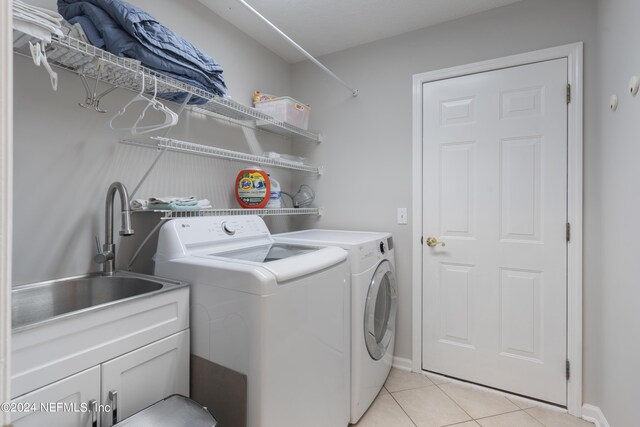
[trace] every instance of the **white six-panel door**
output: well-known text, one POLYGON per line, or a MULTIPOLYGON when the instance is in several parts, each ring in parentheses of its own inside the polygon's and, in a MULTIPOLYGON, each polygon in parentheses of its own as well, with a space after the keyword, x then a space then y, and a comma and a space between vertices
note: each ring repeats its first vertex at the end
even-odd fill
POLYGON ((566 404, 566 381, 567 249, 566 234, 567 212, 567 59, 560 59, 426 83, 423 87, 423 227, 425 238, 433 237, 447 246, 423 246, 423 336, 422 363, 423 369, 562 405, 566 404))

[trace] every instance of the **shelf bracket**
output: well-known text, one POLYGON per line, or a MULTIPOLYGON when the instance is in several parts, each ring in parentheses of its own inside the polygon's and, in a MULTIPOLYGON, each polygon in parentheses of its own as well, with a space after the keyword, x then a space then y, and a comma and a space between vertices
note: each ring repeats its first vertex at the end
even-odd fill
POLYGON ((143 249, 151 238, 159 229, 169 218, 163 217, 159 221, 156 225, 148 234, 138 247, 130 259, 127 265, 127 271, 132 271, 132 267, 135 261, 143 249))

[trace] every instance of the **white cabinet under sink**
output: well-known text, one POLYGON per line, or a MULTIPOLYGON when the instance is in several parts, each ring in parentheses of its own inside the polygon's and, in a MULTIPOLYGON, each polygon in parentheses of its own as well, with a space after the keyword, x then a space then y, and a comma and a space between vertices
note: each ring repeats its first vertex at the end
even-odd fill
POLYGON ((102 413, 102 427, 111 426, 114 419, 120 421, 172 394, 181 394, 189 397, 189 330, 171 336, 102 364, 102 373, 101 394, 103 404, 112 406, 116 411, 102 413), (112 399, 115 391, 116 399, 112 399))
POLYGON ((14 427, 108 427, 166 397, 173 394, 189 395, 189 329, 178 333, 41 388, 15 399, 10 403, 17 409, 28 407, 30 412, 12 412, 12 423, 14 427), (101 409, 99 414, 85 408, 93 408, 94 404, 101 409))
POLYGON ((12 361, 12 382, 11 421, 14 427, 111 427, 115 420, 119 421, 172 394, 189 395, 189 358, 190 354, 189 319, 189 288, 181 284, 165 292, 151 293, 105 305, 100 305, 41 323, 19 327, 13 330, 12 361), (93 402, 99 411, 90 411, 93 402))
POLYGON ((97 414, 93 412, 80 411, 83 404, 92 407, 91 402, 100 403, 100 365, 91 368, 12 400, 11 424, 15 427, 97 427, 97 414), (67 409, 78 408, 78 411, 64 411, 62 407, 57 407, 57 403, 67 405, 67 409), (46 406, 49 410, 42 410, 41 404, 46 406))
POLYGON ((127 300, 105 307, 100 307, 72 316, 66 317, 34 327, 26 327, 12 333, 12 398, 14 398, 125 354, 189 328, 189 287, 181 287, 164 293, 127 300))

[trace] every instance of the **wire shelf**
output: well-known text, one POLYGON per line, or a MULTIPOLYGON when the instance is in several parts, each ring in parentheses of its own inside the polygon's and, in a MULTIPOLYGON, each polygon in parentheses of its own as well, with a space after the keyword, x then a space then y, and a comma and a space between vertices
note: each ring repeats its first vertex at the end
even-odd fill
POLYGON ((257 155, 250 154, 209 146, 169 138, 159 137, 152 137, 148 140, 136 139, 123 139, 120 142, 125 144, 157 149, 184 153, 202 156, 213 157, 236 161, 252 163, 286 169, 322 175, 322 168, 303 164, 299 164, 257 155))
MULTIPOLYGON (((54 35, 51 43, 47 48, 47 57, 50 64, 94 79, 98 79, 109 84, 134 91, 140 91, 141 83, 140 72, 145 73, 145 91, 153 94, 154 86, 154 76, 157 81, 158 92, 183 92, 206 99, 207 103, 198 107, 203 110, 212 112, 232 119, 244 121, 257 121, 266 123, 265 130, 282 135, 301 138, 306 141, 317 142, 322 141, 320 135, 277 120, 253 108, 245 106, 229 98, 220 97, 192 85, 187 84, 141 65, 139 61, 129 58, 119 57, 75 38, 67 36, 61 37, 54 35)), ((30 56, 28 46, 23 45, 22 47, 14 48, 15 52, 24 56, 30 56)))
POLYGON ((301 129, 286 122, 279 122, 274 119, 255 109, 251 108, 235 103, 236 107, 229 106, 224 108, 238 108, 238 114, 245 114, 244 117, 248 116, 241 108, 247 109, 251 110, 251 118, 238 119, 222 112, 218 111, 217 105, 209 104, 198 106, 191 106, 190 109, 194 112, 207 115, 213 112, 213 117, 220 116, 242 121, 251 120, 255 121, 255 126, 262 130, 288 137, 293 136, 299 137, 306 142, 323 142, 322 135, 301 129))
POLYGON ((249 215, 268 216, 301 215, 322 215, 322 208, 280 208, 278 209, 207 209, 192 211, 147 210, 134 210, 133 213, 158 213, 162 214, 162 219, 182 218, 193 217, 222 216, 232 216, 249 215))
POLYGON ((267 121, 256 121, 256 125, 257 127, 272 133, 274 133, 285 136, 288 136, 292 134, 302 137, 311 142, 322 142, 323 139, 321 134, 317 134, 307 131, 301 129, 289 124, 285 122, 271 123, 267 121))

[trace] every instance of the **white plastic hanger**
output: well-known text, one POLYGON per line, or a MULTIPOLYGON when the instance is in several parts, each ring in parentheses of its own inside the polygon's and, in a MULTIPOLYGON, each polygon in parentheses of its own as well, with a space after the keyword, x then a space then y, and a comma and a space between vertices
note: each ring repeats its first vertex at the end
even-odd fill
POLYGON ((137 135, 149 133, 169 127, 174 126, 178 121, 178 115, 159 101, 157 99, 157 77, 154 75, 154 94, 149 103, 142 112, 135 123, 131 131, 133 135, 137 135), (165 114, 165 120, 162 124, 139 126, 139 124, 144 118, 146 112, 151 105, 156 111, 159 111, 165 114))
POLYGON ((140 93, 130 101, 114 116, 109 120, 109 127, 113 130, 129 130, 134 135, 149 133, 175 125, 178 121, 178 115, 170 109, 164 106, 161 102, 156 99, 157 93, 157 79, 154 75, 154 94, 152 98, 144 97, 145 83, 145 77, 144 72, 140 72, 142 79, 140 93), (147 104, 132 127, 121 128, 114 126, 114 120, 125 114, 127 108, 136 102, 142 101, 146 102, 147 104), (152 107, 156 110, 165 114, 165 119, 164 123, 158 125, 138 126, 143 119, 149 107, 152 107))
POLYGON ((44 47, 44 45, 37 41, 35 45, 30 41, 29 42, 30 50, 34 64, 38 66, 43 65, 50 77, 52 87, 54 91, 57 91, 58 76, 56 72, 53 71, 47 59, 44 47))
POLYGON ((157 80, 154 75, 154 91, 153 96, 145 107, 140 114, 138 118, 134 124, 131 130, 132 134, 136 134, 137 130, 141 130, 149 128, 151 126, 138 126, 141 121, 143 120, 148 109, 153 106, 157 111, 159 107, 156 103, 157 89, 157 80))
POLYGON ((144 96, 145 84, 145 77, 144 72, 140 71, 141 79, 141 89, 139 93, 126 104, 112 117, 108 123, 109 127, 113 130, 121 131, 122 130, 130 130, 133 128, 129 127, 120 128, 114 126, 114 121, 118 118, 124 115, 128 107, 137 102, 145 101, 144 102, 148 103, 149 99, 144 96))

